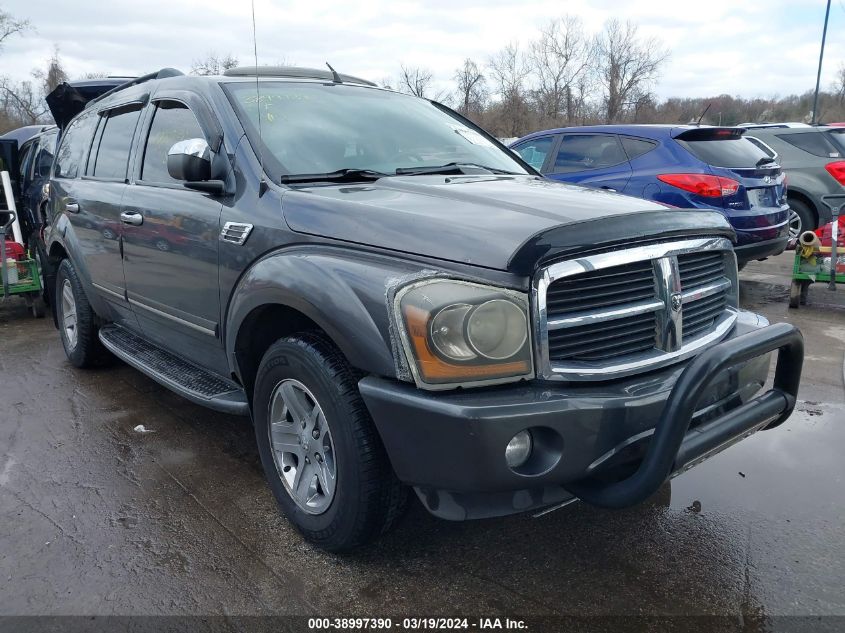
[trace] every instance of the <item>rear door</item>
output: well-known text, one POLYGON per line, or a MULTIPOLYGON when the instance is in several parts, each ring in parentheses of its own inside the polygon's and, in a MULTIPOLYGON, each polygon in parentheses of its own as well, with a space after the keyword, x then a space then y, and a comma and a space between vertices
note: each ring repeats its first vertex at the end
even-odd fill
POLYGON ((631 175, 631 167, 617 134, 587 133, 565 133, 560 136, 560 141, 552 160, 547 165, 548 177, 557 180, 585 185, 613 191, 623 191, 631 175))

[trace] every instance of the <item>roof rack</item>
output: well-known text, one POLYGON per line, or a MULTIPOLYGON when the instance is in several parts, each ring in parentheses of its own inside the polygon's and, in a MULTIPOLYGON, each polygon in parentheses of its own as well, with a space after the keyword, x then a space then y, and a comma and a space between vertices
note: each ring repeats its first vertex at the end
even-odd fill
MULTIPOLYGON (((334 81, 334 75, 330 71, 318 69, 286 66, 245 66, 228 69, 223 74, 228 77, 273 77, 317 79, 330 81, 334 81)), ((356 83, 376 87, 375 83, 364 79, 341 73, 339 75, 344 82, 356 83)))
POLYGON ((95 103, 117 92, 138 84, 157 79, 161 79, 169 77, 183 76, 185 74, 175 68, 163 68, 158 71, 132 79, 115 87, 92 100, 88 103, 95 103))

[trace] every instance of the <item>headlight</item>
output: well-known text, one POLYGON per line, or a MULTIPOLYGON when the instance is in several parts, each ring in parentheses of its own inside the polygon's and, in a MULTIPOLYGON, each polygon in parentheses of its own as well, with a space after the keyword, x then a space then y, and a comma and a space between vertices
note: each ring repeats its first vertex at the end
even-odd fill
POLYGON ((467 384, 483 384, 529 378, 533 376, 527 296, 518 292, 461 281, 435 279, 410 285, 397 293, 394 308, 404 348, 417 384, 422 387, 437 388, 467 384))

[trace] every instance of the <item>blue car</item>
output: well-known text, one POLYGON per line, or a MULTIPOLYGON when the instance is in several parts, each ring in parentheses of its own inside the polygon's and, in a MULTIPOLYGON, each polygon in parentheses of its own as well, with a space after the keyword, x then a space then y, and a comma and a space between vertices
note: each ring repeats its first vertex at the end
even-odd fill
POLYGON ((653 125, 605 125, 599 126, 565 128, 535 132, 512 143, 510 147, 529 163, 550 179, 614 191, 676 207, 717 210, 725 215, 737 233, 736 253, 740 267, 749 261, 782 253, 789 241, 789 208, 786 198, 786 178, 777 162, 757 146, 743 137, 745 129, 701 126, 653 125))

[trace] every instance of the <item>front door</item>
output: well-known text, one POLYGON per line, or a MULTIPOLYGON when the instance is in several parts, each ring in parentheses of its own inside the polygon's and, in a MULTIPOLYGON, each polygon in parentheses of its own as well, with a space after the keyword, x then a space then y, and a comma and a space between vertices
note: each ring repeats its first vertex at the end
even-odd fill
POLYGON ((123 199, 124 270, 128 297, 145 337, 209 369, 225 373, 226 361, 219 330, 220 311, 218 273, 218 248, 222 203, 211 195, 185 188, 182 182, 171 178, 167 169, 167 152, 175 142, 195 138, 204 138, 204 134, 192 110, 181 101, 158 100, 151 107, 145 133, 136 159, 135 182, 129 185, 123 199))

